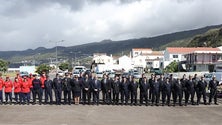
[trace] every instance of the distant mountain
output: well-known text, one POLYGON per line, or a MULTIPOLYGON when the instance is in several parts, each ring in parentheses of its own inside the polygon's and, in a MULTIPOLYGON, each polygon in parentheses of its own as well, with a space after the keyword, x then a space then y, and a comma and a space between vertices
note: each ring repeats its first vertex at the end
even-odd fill
MULTIPOLYGON (((176 42, 179 43, 175 46, 188 46, 184 41, 186 40, 193 44, 188 44, 191 46, 196 45, 198 45, 193 43, 198 40, 202 42, 202 38, 201 40, 197 38, 194 40, 192 38, 195 36, 203 34, 209 30, 222 27, 222 25, 216 25, 214 26, 209 26, 202 28, 192 30, 173 33, 154 37, 146 38, 133 39, 117 41, 113 41, 108 39, 100 42, 95 42, 81 45, 66 47, 58 46, 58 57, 61 58, 73 58, 78 57, 82 55, 91 55, 94 53, 100 52, 109 54, 113 54, 120 53, 124 51, 129 51, 133 48, 152 48, 156 50, 160 49, 164 49, 164 47, 172 45, 174 45, 174 47, 176 42), (180 40, 182 40, 185 44, 181 44, 180 40), (193 42, 189 41, 192 39, 194 41, 193 42)), ((49 48, 49 49, 42 47, 40 47, 34 50, 30 49, 22 51, 0 51, 0 58, 13 62, 28 59, 33 59, 33 58, 42 60, 47 59, 47 60, 50 58, 55 57, 55 48, 49 48)))

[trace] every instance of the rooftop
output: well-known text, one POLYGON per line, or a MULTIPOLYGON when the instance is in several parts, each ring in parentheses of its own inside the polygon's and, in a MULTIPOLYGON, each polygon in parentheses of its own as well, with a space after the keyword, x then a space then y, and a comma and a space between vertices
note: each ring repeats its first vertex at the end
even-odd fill
POLYGON ((167 47, 166 50, 170 53, 179 53, 183 54, 190 53, 196 51, 206 51, 204 52, 209 51, 222 51, 218 48, 206 47, 167 47))

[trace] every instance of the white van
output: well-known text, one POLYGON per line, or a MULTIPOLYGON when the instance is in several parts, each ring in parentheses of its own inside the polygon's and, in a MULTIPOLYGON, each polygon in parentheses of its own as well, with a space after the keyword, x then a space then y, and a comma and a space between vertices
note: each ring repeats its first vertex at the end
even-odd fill
POLYGON ((84 66, 76 66, 73 68, 73 72, 82 72, 86 71, 86 67, 84 66))

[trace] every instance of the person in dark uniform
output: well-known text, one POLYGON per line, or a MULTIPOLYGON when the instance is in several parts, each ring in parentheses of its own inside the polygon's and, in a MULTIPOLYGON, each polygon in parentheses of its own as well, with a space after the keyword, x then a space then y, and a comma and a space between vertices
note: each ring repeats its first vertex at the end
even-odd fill
MULTIPOLYGON (((141 77, 140 79, 139 77, 139 85, 140 87, 143 81, 143 79, 145 76, 144 72, 141 77)), ((140 98, 139 96, 140 100, 142 100, 142 95, 140 90, 140 98)))
POLYGON ((167 96, 167 105, 170 106, 171 93, 172 89, 172 83, 170 83, 169 78, 166 78, 166 81, 163 83, 162 88, 162 97, 163 95, 162 100, 162 106, 166 105, 165 104, 166 98, 167 96))
POLYGON ((214 98, 214 104, 217 105, 218 105, 217 100, 217 86, 219 86, 219 82, 217 81, 215 76, 213 76, 212 80, 210 80, 208 88, 208 90, 210 90, 209 102, 209 106, 210 104, 211 106, 212 98, 214 98))
POLYGON ((195 88, 195 84, 193 80, 192 81, 192 76, 189 76, 189 78, 186 83, 185 86, 186 90, 185 99, 185 107, 188 103, 189 97, 191 97, 191 104, 194 105, 195 105, 194 100, 195 88))
POLYGON ((147 107, 148 105, 148 91, 150 88, 150 86, 148 82, 146 77, 144 77, 141 84, 139 88, 140 88, 141 93, 140 106, 143 104, 144 99, 145 99, 145 103, 147 107))
POLYGON ((197 93, 197 105, 199 105, 201 97, 202 96, 203 96, 203 100, 205 105, 207 104, 206 101, 206 92, 207 82, 205 81, 203 76, 201 76, 201 78, 198 82, 196 87, 197 93))
POLYGON ((180 79, 181 82, 184 87, 183 92, 182 91, 183 95, 186 95, 187 90, 185 86, 184 86, 187 82, 188 78, 187 80, 186 75, 185 73, 182 78, 183 79, 180 79))
MULTIPOLYGON (((196 92, 196 97, 197 95, 198 96, 199 92, 197 85, 200 80, 197 76, 197 75, 196 73, 192 79, 194 83, 194 97, 196 92)), ((197 98, 198 98, 198 97, 197 97, 197 98)))
POLYGON ((166 81, 165 77, 161 74, 159 79, 158 80, 159 84, 160 82, 160 94, 162 97, 162 102, 164 100, 163 97, 164 97, 164 93, 163 90, 164 84, 166 81))
POLYGON ((62 81, 63 89, 64 94, 63 92, 64 96, 64 104, 63 102, 64 105, 67 104, 68 101, 69 106, 70 104, 71 106, 71 80, 70 75, 71 74, 67 73, 66 72, 65 77, 62 81), (67 100, 67 96, 68 96, 68 100, 67 100))
POLYGON ((87 73, 85 76, 85 77, 82 82, 83 96, 83 105, 87 104, 86 103, 86 99, 87 97, 87 102, 90 106, 91 94, 90 96, 91 92, 90 94, 91 84, 91 80, 88 75, 87 73))
POLYGON ((160 84, 157 78, 158 77, 154 77, 154 80, 152 84, 150 90, 151 88, 152 94, 152 103, 151 105, 152 107, 155 101, 155 105, 158 106, 159 106, 160 91, 160 84))
POLYGON ((81 81, 79 80, 77 75, 75 75, 72 83, 72 87, 74 99, 74 103, 77 105, 78 105, 80 101, 81 89, 81 81))
POLYGON ((53 86, 55 94, 56 103, 57 105, 61 105, 61 101, 62 91, 62 86, 63 88, 62 83, 62 76, 59 76, 59 74, 56 74, 56 78, 53 79, 53 86))
POLYGON ((110 100, 111 88, 111 84, 106 74, 105 75, 104 73, 103 78, 101 81, 101 88, 102 92, 103 104, 110 104, 111 103, 110 100))
POLYGON ((122 83, 121 84, 121 88, 120 86, 121 90, 121 103, 123 106, 124 103, 124 99, 125 101, 125 105, 128 105, 129 95, 129 83, 126 77, 124 77, 122 83))
POLYGON ((46 79, 44 83, 45 91, 45 104, 49 103, 48 102, 48 96, 50 100, 50 104, 51 106, 53 102, 52 95, 52 88, 53 84, 52 79, 51 81, 49 77, 47 74, 46 79))
POLYGON ((130 86, 131 96, 131 105, 137 105, 137 93, 138 85, 138 81, 137 83, 134 77, 132 77, 132 82, 130 82, 130 86))
POLYGON ((173 101, 173 106, 175 106, 177 101, 178 96, 179 98, 179 105, 182 106, 183 91, 184 85, 182 84, 180 79, 178 77, 177 79, 173 84, 173 89, 174 93, 172 94, 174 94, 173 101))
MULTIPOLYGON (((149 82, 150 88, 152 86, 154 79, 155 76, 153 75, 155 74, 151 74, 151 79, 150 77, 149 82)), ((152 96, 152 92, 153 94, 152 89, 150 89, 149 92, 149 100, 151 100, 152 96)))
POLYGON ((34 74, 35 80, 34 78, 32 82, 33 92, 33 104, 36 104, 36 97, 38 94, 39 103, 41 106, 42 102, 42 89, 41 85, 42 87, 42 82, 41 81, 36 74, 35 76, 34 74))
POLYGON ((99 77, 95 76, 92 82, 93 97, 93 104, 99 105, 99 95, 101 88, 101 81, 97 78, 99 77))
POLYGON ((115 80, 113 82, 113 104, 118 105, 119 103, 119 98, 120 88, 120 84, 121 84, 119 80, 119 77, 117 76, 115 76, 115 80))
MULTIPOLYGON (((113 92, 112 94, 113 90, 113 84, 114 80, 113 79, 108 76, 110 75, 107 75, 107 76, 110 86, 109 100, 110 105, 111 104, 113 100, 113 92)), ((101 81, 101 80, 100 79, 100 81, 101 81)))
MULTIPOLYGON (((128 81, 129 83, 130 84, 132 83, 133 82, 133 78, 134 76, 133 75, 129 75, 128 81)), ((129 84, 129 99, 133 98, 130 96, 132 95, 131 92, 131 85, 130 86, 129 84)))

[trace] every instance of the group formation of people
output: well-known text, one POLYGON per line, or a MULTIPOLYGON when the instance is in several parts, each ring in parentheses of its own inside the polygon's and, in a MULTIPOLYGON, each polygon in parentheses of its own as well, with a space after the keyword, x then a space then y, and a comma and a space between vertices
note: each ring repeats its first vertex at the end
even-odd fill
POLYGON ((73 103, 77 105, 81 103, 81 104, 96 105, 102 104, 113 105, 149 105, 153 106, 154 105, 158 106, 160 105, 165 106, 163 105, 173 106, 177 105, 181 106, 190 104, 193 105, 199 105, 202 97, 204 105, 211 104, 213 98, 214 100, 214 104, 218 105, 217 100, 217 87, 219 86, 219 82, 213 77, 209 84, 205 81, 202 75, 199 79, 196 74, 194 77, 190 76, 189 75, 187 79, 185 74, 181 79, 177 78, 173 78, 173 74, 165 78, 162 74, 158 77, 152 74, 149 79, 143 74, 139 80, 136 79, 132 76, 125 77, 119 76, 115 76, 113 79, 108 77, 108 75, 104 74, 102 79, 99 79, 96 75, 88 74, 84 74, 72 76, 70 73, 66 73, 64 77, 57 74, 55 78, 51 79, 46 73, 42 73, 40 79, 37 75, 33 75, 20 77, 19 73, 12 81, 8 76, 4 81, 0 73, 0 104, 12 104, 12 102, 15 104, 28 104, 28 106, 31 102, 34 106, 37 102, 39 105, 44 104, 54 104, 58 105, 65 104, 70 105, 73 103), (207 103, 206 96, 206 91, 210 89, 209 100, 207 103), (5 96, 5 101, 3 101, 3 92, 5 96), (12 93, 14 93, 14 100, 13 102, 12 93), (102 101, 100 101, 100 95, 102 95, 102 101), (31 97, 32 97, 32 101, 30 102, 31 97))

